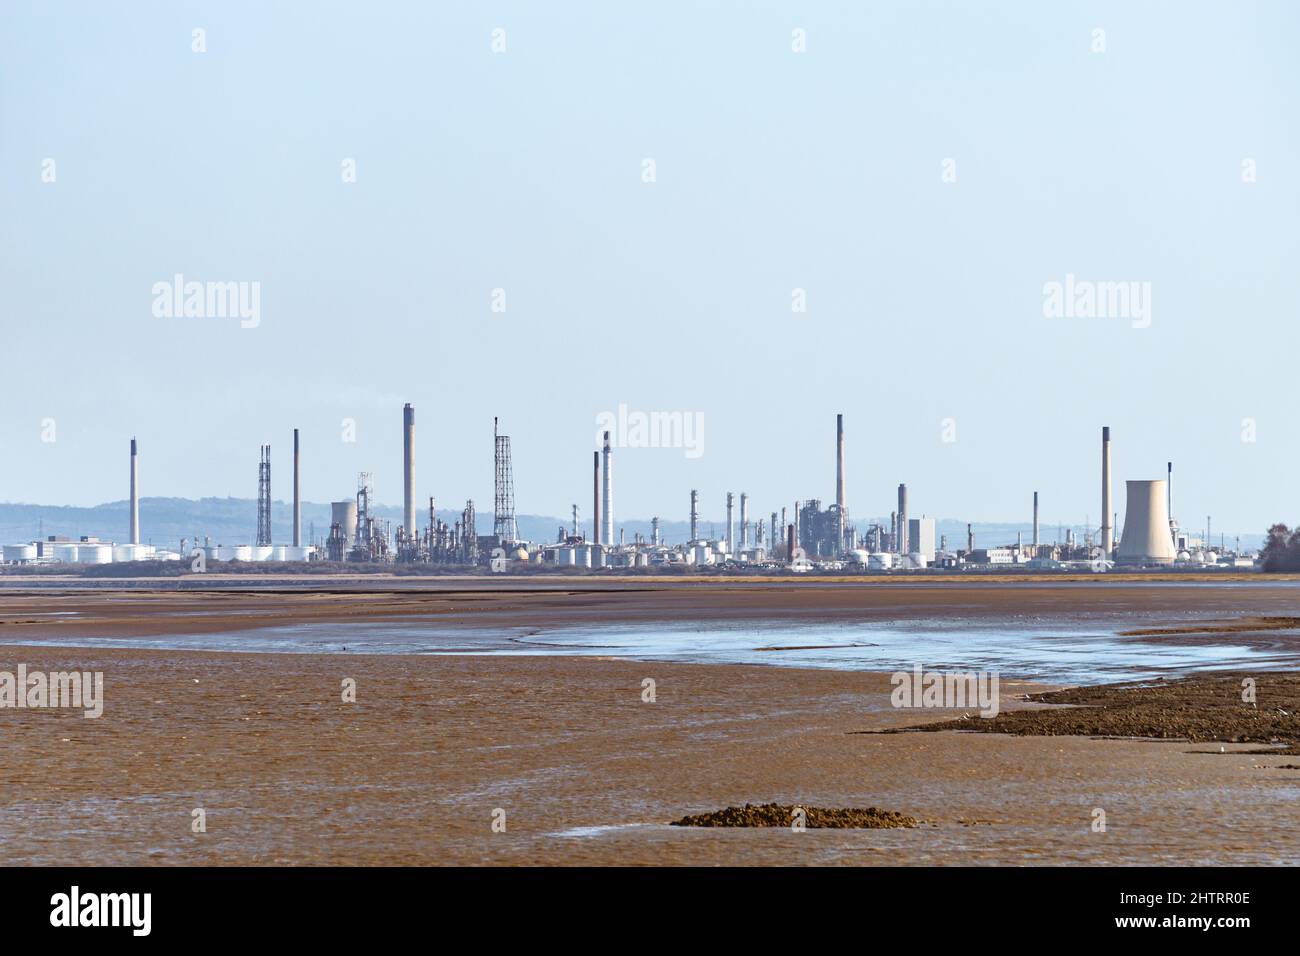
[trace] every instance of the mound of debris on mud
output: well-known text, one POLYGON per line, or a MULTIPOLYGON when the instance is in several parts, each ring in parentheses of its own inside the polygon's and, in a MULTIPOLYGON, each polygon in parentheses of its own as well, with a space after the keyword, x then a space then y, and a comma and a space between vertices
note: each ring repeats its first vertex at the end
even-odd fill
POLYGON ((882 732, 961 730, 1035 736, 1080 736, 1176 739, 1199 743, 1256 743, 1270 746, 1268 754, 1300 754, 1300 674, 1275 672, 1198 675, 1172 680, 1158 680, 1075 688, 1030 695, 1028 700, 1069 707, 1003 712, 989 720, 975 716, 903 728, 891 728, 882 732))
POLYGON ((832 809, 774 804, 755 805, 746 803, 743 807, 728 807, 719 811, 683 817, 671 824, 675 826, 719 827, 791 827, 795 820, 795 810, 803 810, 804 824, 808 829, 825 828, 894 828, 919 826, 920 820, 904 814, 872 807, 864 808, 832 809))

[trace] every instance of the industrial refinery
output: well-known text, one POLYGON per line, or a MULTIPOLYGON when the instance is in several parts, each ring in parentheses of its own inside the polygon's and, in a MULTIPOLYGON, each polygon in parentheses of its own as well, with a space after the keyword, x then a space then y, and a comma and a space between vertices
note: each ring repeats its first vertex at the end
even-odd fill
POLYGON ((491 534, 479 534, 476 502, 468 498, 451 522, 438 517, 435 495, 427 496, 427 511, 417 505, 415 408, 408 403, 402 408, 402 519, 397 525, 377 514, 372 471, 360 472, 350 495, 330 503, 328 532, 304 543, 301 490, 301 435, 293 429, 292 542, 273 541, 272 446, 261 444, 258 455, 256 532, 252 543, 215 541, 200 531, 168 548, 142 543, 140 504, 140 446, 130 439, 129 518, 125 543, 51 535, 2 547, 5 565, 88 565, 134 562, 192 561, 198 567, 213 562, 327 562, 332 565, 437 566, 500 572, 536 569, 658 569, 758 573, 898 573, 994 570, 1105 572, 1114 568, 1161 570, 1254 567, 1255 555, 1210 546, 1210 518, 1203 536, 1186 533, 1174 518, 1171 461, 1163 479, 1126 479, 1123 523, 1113 505, 1110 427, 1101 428, 1100 525, 1046 544, 1040 537, 1039 491, 1032 489, 1032 540, 976 542, 972 524, 954 548, 933 517, 917 512, 902 481, 890 517, 855 524, 847 504, 844 414, 836 414, 834 501, 827 505, 817 496, 776 503, 766 511, 753 508, 749 492, 729 490, 718 496, 726 516, 721 528, 702 533, 699 489, 682 495, 690 533, 682 540, 667 540, 655 515, 649 536, 618 526, 614 504, 614 448, 607 430, 594 452, 590 522, 582 523, 575 503, 569 525, 558 525, 553 541, 522 540, 516 515, 511 439, 493 418, 493 509, 491 534))

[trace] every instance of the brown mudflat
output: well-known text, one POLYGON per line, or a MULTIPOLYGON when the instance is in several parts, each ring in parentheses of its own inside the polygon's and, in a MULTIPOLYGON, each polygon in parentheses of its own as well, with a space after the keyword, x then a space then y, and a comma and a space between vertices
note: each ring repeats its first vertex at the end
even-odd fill
MULTIPOLYGON (((1163 742, 990 734, 855 734, 848 731, 914 725, 919 712, 891 707, 889 675, 778 667, 676 664, 568 657, 257 654, 0 646, 0 668, 104 671, 104 716, 89 720, 72 711, 0 709, 0 839, 7 863, 84 865, 665 864, 1273 864, 1300 860, 1300 772, 1265 769, 1297 762, 1246 753, 1229 743, 1226 756, 1163 742), (670 821, 748 802, 819 807, 883 807, 927 822, 922 828, 792 830, 788 827, 673 827, 670 821), (356 680, 356 703, 341 700, 342 680, 356 680), (205 810, 206 833, 192 832, 195 809, 205 810), (1092 830, 1097 808, 1107 812, 1107 832, 1092 830), (646 677, 657 681, 654 703, 643 698, 646 677)), ((1049 705, 1007 698, 1044 688, 1003 681, 1004 708, 1041 709, 1049 705)), ((941 721, 958 714, 937 709, 925 715, 941 721)))
POLYGON ((760 805, 746 804, 742 807, 728 807, 719 811, 687 816, 673 822, 673 826, 718 827, 792 827, 796 820, 796 811, 803 811, 803 824, 809 829, 859 829, 907 827, 919 826, 919 820, 904 814, 872 807, 862 808, 832 809, 813 807, 800 807, 770 803, 760 805))
POLYGON ((1002 713, 990 720, 978 717, 930 723, 907 729, 924 731, 957 730, 1016 735, 1122 737, 1188 740, 1195 743, 1218 742, 1266 744, 1271 755, 1300 753, 1300 675, 1293 672, 1258 672, 1205 675, 1060 690, 1029 695, 1029 699, 1038 703, 1072 705, 1066 708, 1002 713))

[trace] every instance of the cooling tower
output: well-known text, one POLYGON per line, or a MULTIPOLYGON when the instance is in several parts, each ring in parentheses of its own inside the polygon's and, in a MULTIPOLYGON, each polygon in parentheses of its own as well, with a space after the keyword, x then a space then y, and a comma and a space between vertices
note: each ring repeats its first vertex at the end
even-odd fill
POLYGON ((1169 517, 1167 513, 1166 484, 1165 480, 1127 480, 1127 502, 1124 525, 1117 556, 1117 564, 1171 564, 1176 557, 1169 531, 1169 517))

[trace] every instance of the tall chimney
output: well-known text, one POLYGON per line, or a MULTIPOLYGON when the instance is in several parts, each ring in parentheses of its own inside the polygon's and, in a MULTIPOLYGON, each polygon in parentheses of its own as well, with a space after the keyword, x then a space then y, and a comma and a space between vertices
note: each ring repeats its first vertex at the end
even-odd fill
POLYGON ((743 551, 748 545, 748 529, 747 506, 748 497, 747 493, 741 493, 740 498, 740 547, 743 551))
POLYGON ((139 521, 138 474, 138 457, 137 440, 133 437, 130 444, 130 517, 129 544, 140 544, 139 521))
POLYGON ((837 532, 837 553, 843 553, 844 547, 846 519, 845 510, 845 476, 844 443, 843 414, 837 414, 836 478, 837 532))
POLYGON ((726 497, 726 540, 727 550, 729 553, 734 551, 734 531, 733 508, 733 500, 734 496, 732 492, 727 492, 726 497))
POLYGON ((598 544, 602 542, 601 489, 601 464, 599 451, 593 451, 593 535, 592 542, 598 544))
POLYGON ((414 488, 414 409, 408 402, 404 407, 403 415, 404 457, 403 475, 404 487, 404 512, 403 527, 408 538, 414 538, 416 531, 414 488))
POLYGON ((690 511, 689 515, 690 527, 690 542, 693 543, 698 539, 697 529, 698 519, 698 512, 697 508, 698 498, 698 492, 695 488, 690 491, 690 511))
POLYGON ((909 532, 907 514, 907 489, 905 484, 900 483, 898 487, 898 530, 899 554, 909 554, 909 532))
POLYGON ((1037 490, 1033 494, 1033 548, 1036 550, 1034 556, 1037 557, 1037 550, 1040 544, 1039 523, 1039 496, 1037 490))
POLYGON ((295 428, 293 433, 294 437, 293 448, 293 532, 292 539, 294 548, 301 547, 301 508, 300 485, 300 456, 299 429, 295 428))
POLYGON ((611 475, 612 455, 610 441, 610 434, 607 430, 604 434, 603 453, 603 507, 602 512, 605 530, 603 543, 613 546, 614 542, 614 522, 612 498, 612 482, 611 475))
POLYGON ((1113 549, 1113 528, 1111 524, 1112 507, 1111 502, 1111 464, 1110 427, 1106 425, 1103 429, 1102 442, 1102 499, 1101 508, 1102 514, 1101 541, 1102 555, 1103 559, 1109 560, 1113 549))
POLYGON ((974 551, 974 537, 971 523, 968 523, 967 528, 967 553, 969 554, 974 551))

